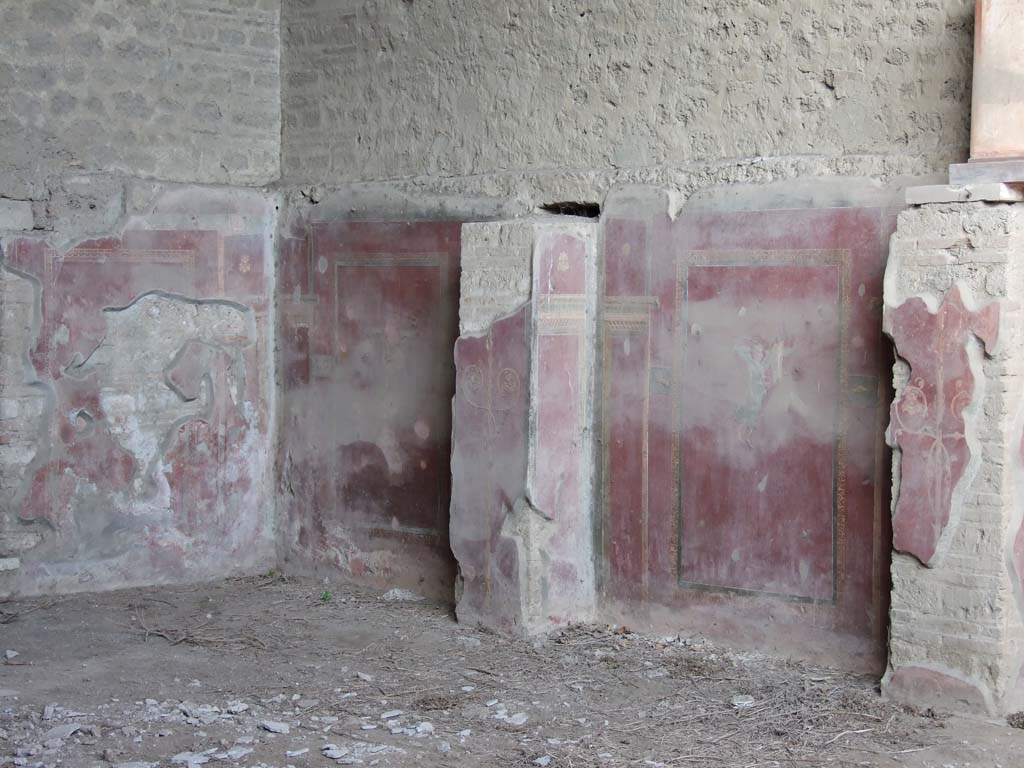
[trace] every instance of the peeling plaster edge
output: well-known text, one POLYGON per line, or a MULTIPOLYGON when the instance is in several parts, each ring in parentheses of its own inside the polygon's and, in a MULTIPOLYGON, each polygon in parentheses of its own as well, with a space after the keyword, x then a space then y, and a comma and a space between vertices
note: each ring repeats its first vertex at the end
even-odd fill
POLYGON ((511 309, 505 310, 491 318, 488 318, 486 324, 481 329, 475 326, 460 333, 456 340, 456 345, 463 339, 478 339, 483 338, 489 335, 494 325, 505 320, 510 319, 520 312, 525 308, 532 307, 533 301, 533 297, 529 296, 524 299, 517 302, 511 309))
POLYGON ((40 378, 31 358, 32 352, 38 345, 43 323, 42 310, 42 284, 38 278, 7 264, 2 240, 0 240, 0 269, 28 282, 31 286, 33 294, 32 324, 27 344, 22 357, 24 384, 44 392, 45 402, 44 412, 40 415, 36 441, 37 449, 30 462, 25 466, 20 486, 10 501, 9 509, 0 509, 0 513, 12 522, 22 525, 27 529, 52 528, 49 524, 36 520, 30 521, 22 520, 18 513, 25 496, 31 490, 32 480, 38 470, 50 460, 53 448, 50 437, 50 427, 55 416, 57 401, 56 391, 53 384, 40 378))

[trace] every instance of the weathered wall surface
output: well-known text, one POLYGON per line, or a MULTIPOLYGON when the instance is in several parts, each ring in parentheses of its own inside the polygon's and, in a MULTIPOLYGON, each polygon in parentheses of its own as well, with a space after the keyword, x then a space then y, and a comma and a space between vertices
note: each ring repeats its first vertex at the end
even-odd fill
POLYGON ((48 200, 61 194, 61 175, 103 171, 178 181, 259 184, 277 178, 279 165, 279 0, 184 0, 170 4, 148 0, 30 0, 4 3, 0 13, 0 116, 0 197, 36 201, 36 219, 45 219, 48 200))
POLYGON ((906 700, 990 713, 1016 711, 1024 701, 1024 587, 1024 530, 1021 504, 1024 421, 1020 309, 1024 295, 1024 209, 1015 204, 947 203, 912 208, 901 215, 885 277, 885 325, 896 346, 897 362, 894 371, 896 390, 888 436, 894 448, 894 548, 889 670, 883 685, 887 693, 906 700))
POLYGON ((290 567, 339 574, 381 587, 398 585, 432 597, 451 598, 455 566, 448 543, 448 509, 450 501, 451 399, 454 393, 453 349, 458 327, 459 281, 459 223, 442 221, 354 222, 298 220, 281 246, 279 271, 281 372, 283 386, 281 403, 280 490, 284 555, 290 567))
POLYGON ((748 190, 744 205, 726 198, 695 202, 670 221, 666 194, 652 189, 625 190, 610 200, 604 219, 603 291, 598 354, 601 465, 598 568, 605 610, 632 623, 693 628, 728 639, 880 670, 884 652, 888 541, 887 464, 881 438, 888 402, 888 357, 881 330, 882 275, 896 210, 863 205, 829 206, 819 192, 809 204, 783 205, 786 190, 748 190))
POLYGON ((0 591, 27 594, 202 579, 262 569, 273 563, 273 434, 272 259, 276 200, 261 193, 142 185, 130 197, 151 201, 126 219, 118 235, 58 248, 41 239, 11 238, 0 241, 0 465, 0 558, 11 558, 0 591))
POLYGON ((613 182, 658 182, 684 190, 719 180, 763 181, 800 175, 838 174, 889 177, 932 173, 967 155, 973 0, 874 0, 852 4, 839 0, 733 1, 720 3, 632 0, 484 3, 455 0, 384 1, 286 0, 283 6, 283 166, 285 178, 306 182, 331 183, 417 177, 408 188, 467 190, 526 196, 536 203, 558 199, 600 199, 613 182))

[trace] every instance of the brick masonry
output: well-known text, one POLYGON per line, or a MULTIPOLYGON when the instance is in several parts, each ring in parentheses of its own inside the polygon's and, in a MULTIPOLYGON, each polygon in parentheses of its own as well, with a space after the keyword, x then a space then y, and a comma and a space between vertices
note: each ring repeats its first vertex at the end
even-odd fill
POLYGON ((1024 603, 1021 599, 1021 441, 1024 416, 1022 393, 1021 308, 1024 297, 1024 207, 995 203, 937 203, 909 209, 901 215, 892 243, 884 290, 886 327, 894 339, 898 358, 894 371, 896 397, 888 439, 894 447, 893 482, 895 543, 888 671, 883 685, 887 693, 905 700, 990 713, 1013 711, 1024 703, 1024 603), (937 328, 943 342, 937 345, 931 335, 937 328))
POLYGON ((30 0, 3 4, 0 17, 0 155, 0 195, 21 199, 46 199, 50 178, 66 173, 105 171, 180 181, 249 184, 267 183, 279 175, 279 0, 181 0, 172 4, 123 0, 30 0))

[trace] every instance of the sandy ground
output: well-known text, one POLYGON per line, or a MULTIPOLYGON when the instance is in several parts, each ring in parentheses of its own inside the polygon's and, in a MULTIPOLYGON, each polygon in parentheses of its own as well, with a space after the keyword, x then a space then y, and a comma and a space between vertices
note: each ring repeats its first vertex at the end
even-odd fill
POLYGON ((1024 765, 1024 732, 997 721, 972 720, 898 707, 880 700, 875 681, 749 653, 733 653, 701 641, 638 636, 620 628, 579 626, 539 641, 505 638, 455 623, 449 606, 389 599, 378 594, 271 575, 189 587, 157 588, 0 603, 0 654, 13 650, 0 668, 0 765, 149 768, 197 765, 275 768, 336 765, 423 766, 723 766, 729 768, 895 766, 917 768, 1016 768, 1024 765))

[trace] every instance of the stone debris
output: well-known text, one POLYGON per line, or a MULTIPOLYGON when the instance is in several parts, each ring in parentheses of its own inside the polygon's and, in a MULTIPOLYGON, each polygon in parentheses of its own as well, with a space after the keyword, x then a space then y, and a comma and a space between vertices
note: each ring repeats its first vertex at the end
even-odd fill
POLYGON ((16 650, 7 649, 4 653, 5 659, 9 661, 12 660, 20 655, 16 650))
POLYGON ((201 765, 210 762, 211 756, 218 750, 212 749, 200 753, 188 752, 178 753, 171 758, 171 762, 175 764, 180 764, 190 766, 201 765))
POLYGON ((408 590, 398 588, 394 588, 384 593, 381 599, 385 601, 392 602, 398 601, 405 602, 420 602, 425 599, 421 596, 416 594, 408 590))
MULTIPOLYGON (((789 668, 775 668, 761 656, 746 658, 692 642, 645 638, 587 626, 565 630, 539 646, 527 640, 527 655, 513 664, 535 664, 536 685, 530 688, 513 676, 513 666, 504 656, 478 657, 468 653, 440 677, 432 656, 421 658, 416 681, 402 681, 394 669, 404 672, 414 663, 384 650, 380 667, 367 661, 326 671, 318 661, 310 666, 310 678, 269 692, 257 684, 231 689, 221 680, 205 678, 199 691, 186 679, 177 681, 182 698, 152 698, 133 692, 129 701, 107 698, 83 713, 61 703, 23 704, 8 699, 0 704, 0 768, 210 768, 221 765, 239 768, 300 768, 319 765, 349 765, 397 768, 401 765, 503 764, 514 751, 516 764, 552 768, 563 765, 643 765, 642 758, 667 759, 654 748, 629 752, 618 745, 595 743, 595 734, 608 726, 608 714, 575 709, 572 684, 582 683, 589 692, 601 670, 581 676, 580 667, 593 667, 594 651, 604 648, 616 662, 617 676, 629 668, 641 682, 652 669, 671 669, 674 677, 701 676, 707 697, 686 706, 704 708, 706 716, 731 725, 738 717, 746 728, 757 729, 757 714, 775 707, 770 691, 790 689, 763 685, 764 674, 793 676, 789 668), (334 681, 375 676, 375 684, 332 688, 334 681), (556 668, 560 684, 548 686, 544 677, 556 668), (223 691, 221 699, 209 695, 215 690, 223 691), (318 684, 314 674, 331 681, 318 684)), ((659 701, 633 696, 631 714, 656 743, 661 743, 683 713, 674 680, 659 701)), ((829 696, 844 679, 815 669, 800 678, 814 695, 829 696)), ((813 736, 819 744, 849 731, 834 743, 836 749, 845 748, 864 721, 831 725, 813 736)), ((857 709, 873 716, 884 711, 856 699, 857 709)), ((785 725, 797 738, 807 739, 803 725, 785 725)), ((743 742, 734 739, 728 746, 733 750, 743 742)), ((382 613, 388 606, 373 600, 382 613)))
POLYGON ((288 724, 281 722, 268 720, 260 721, 260 727, 269 732, 279 734, 290 734, 290 727, 288 724))
POLYGON ((737 695, 732 697, 731 702, 732 707, 736 709, 749 709, 755 707, 755 700, 752 696, 746 695, 737 695))
POLYGON ((186 717, 185 723, 196 725, 208 725, 220 719, 221 715, 220 709, 214 706, 208 705, 199 705, 186 701, 179 703, 179 708, 186 717))
POLYGON ((344 757, 349 754, 350 750, 347 748, 338 746, 334 744, 329 744, 324 746, 322 753, 325 758, 332 759, 339 759, 344 757))
POLYGON ((216 753, 212 756, 218 760, 223 759, 237 761, 254 751, 252 748, 243 746, 235 746, 222 753, 216 753))
POLYGON ((52 728, 42 735, 41 739, 44 743, 51 741, 63 741, 80 730, 81 726, 73 723, 57 726, 52 728))

